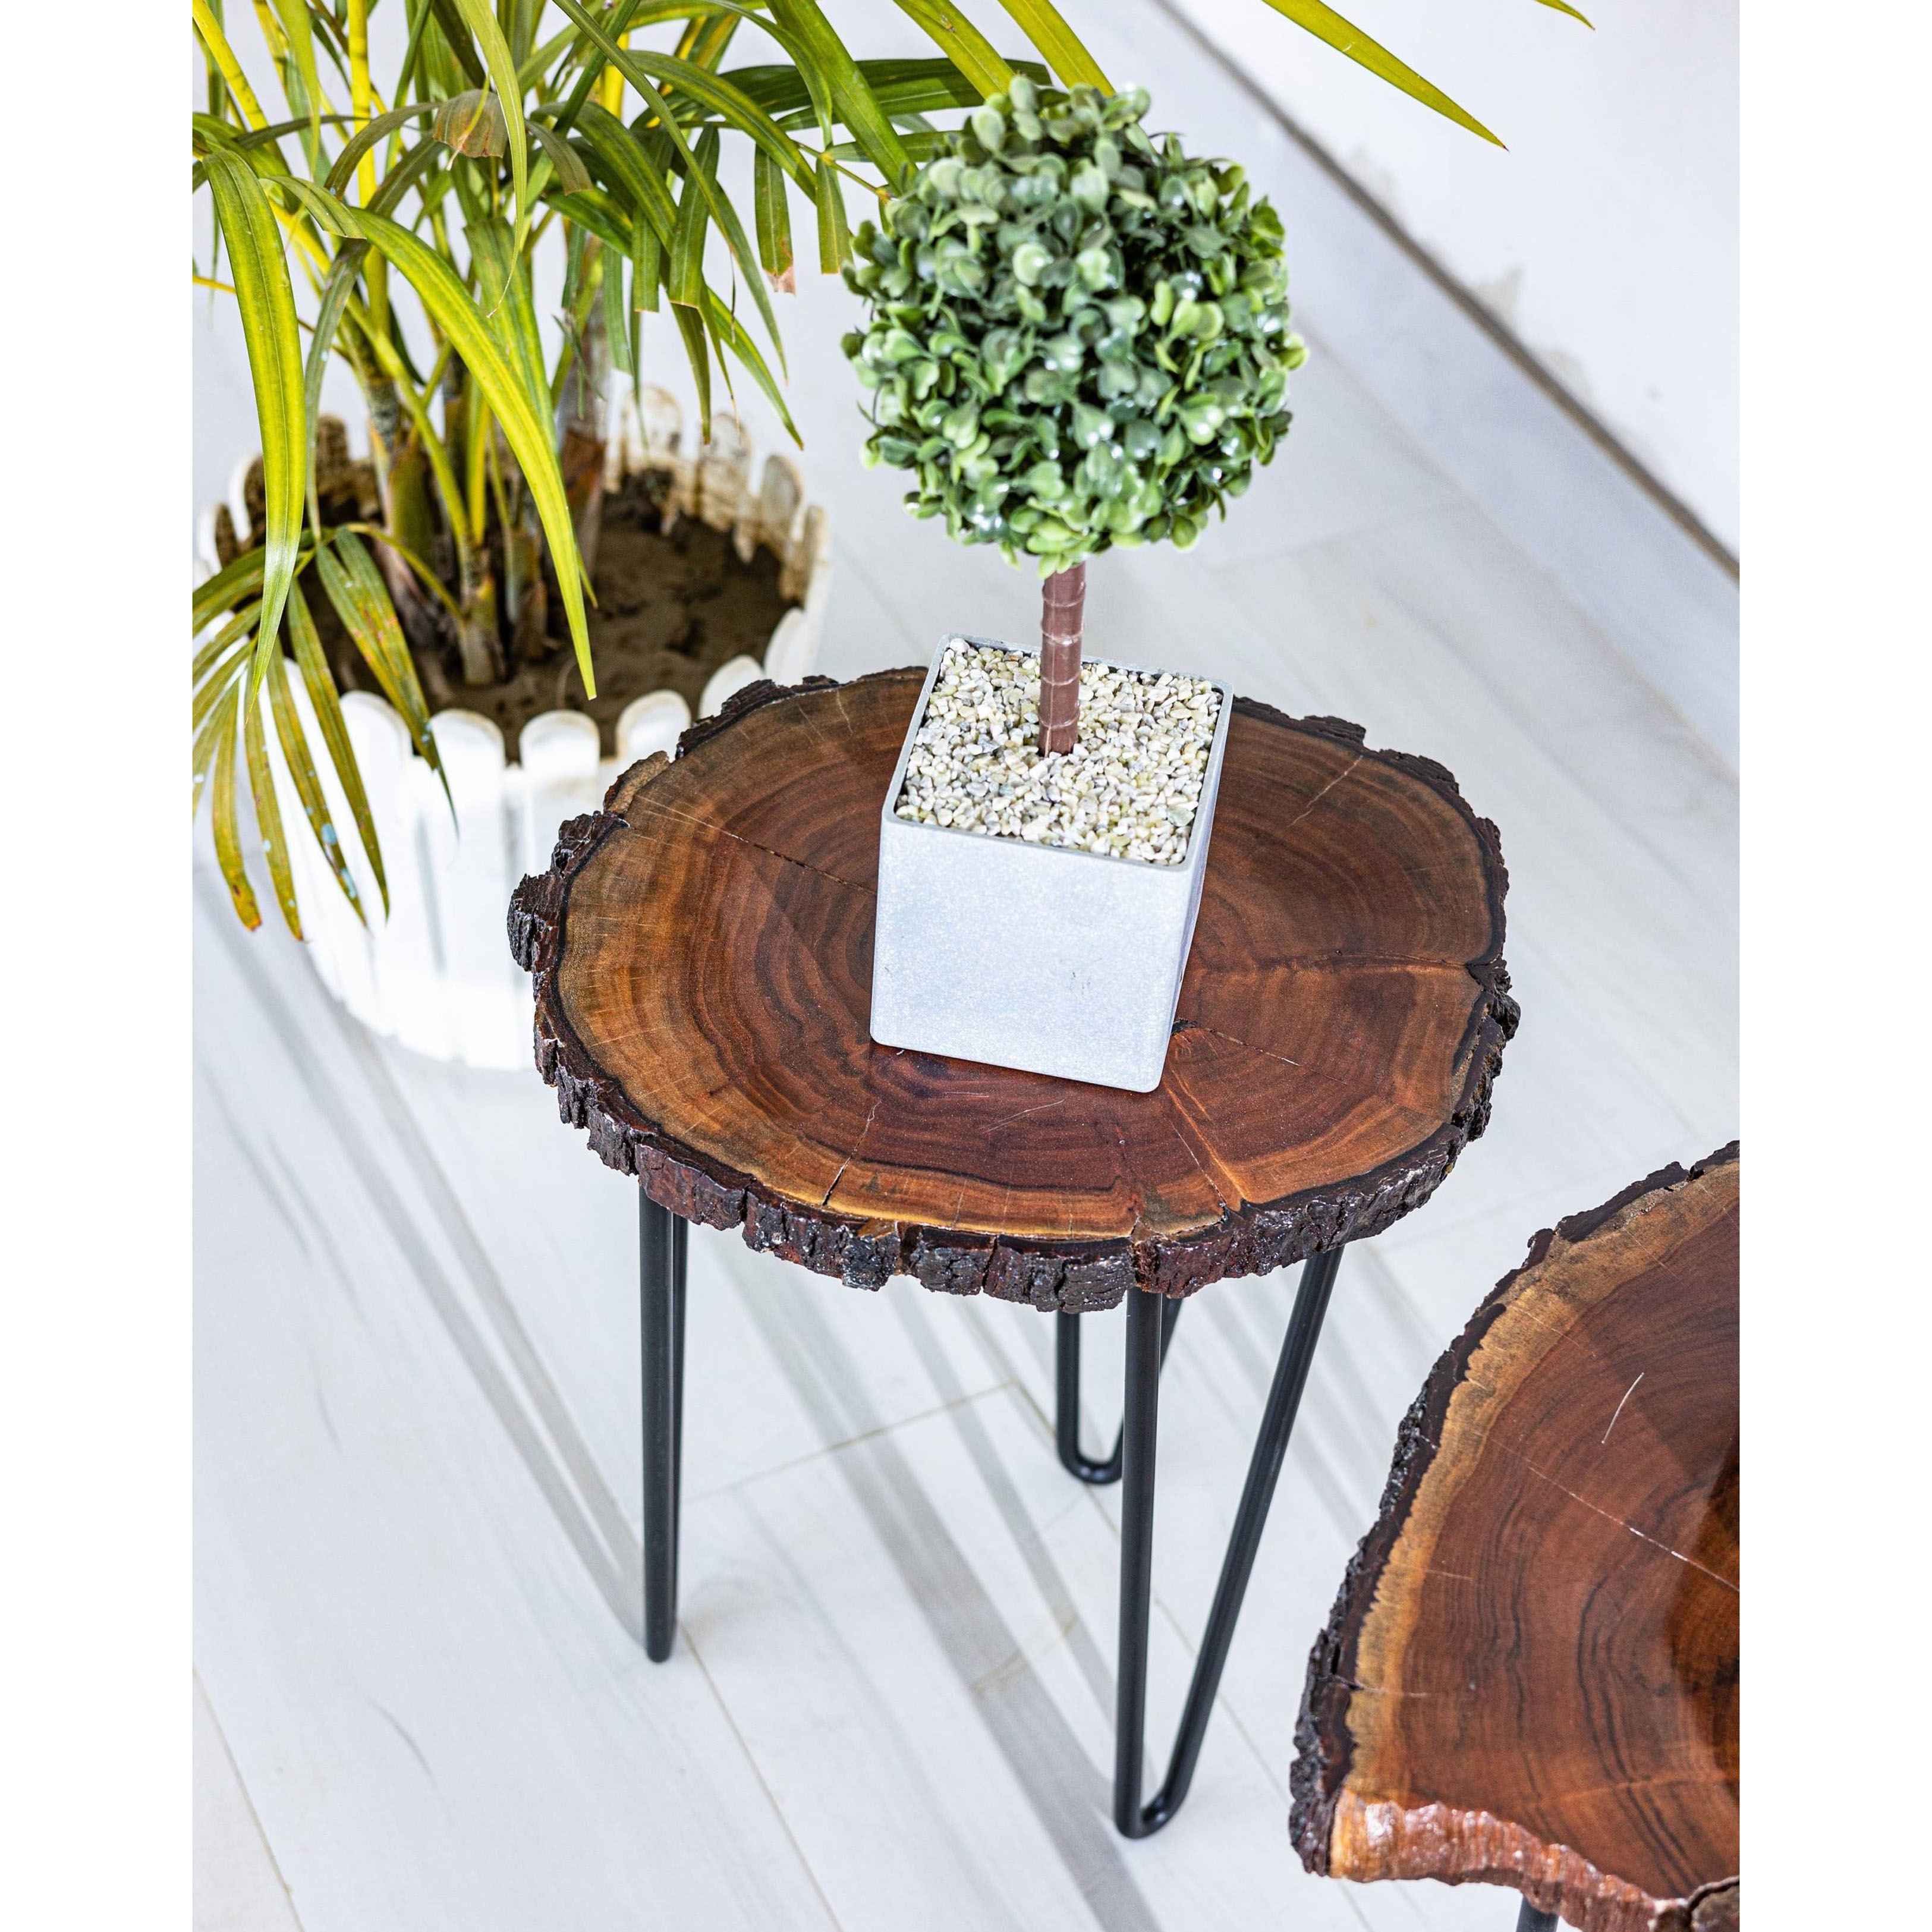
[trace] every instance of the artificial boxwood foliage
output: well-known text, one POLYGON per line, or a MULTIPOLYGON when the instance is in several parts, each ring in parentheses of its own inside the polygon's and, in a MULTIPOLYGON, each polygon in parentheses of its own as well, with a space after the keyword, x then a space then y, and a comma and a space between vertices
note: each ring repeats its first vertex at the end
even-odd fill
POLYGON ((1229 161, 1190 158, 1172 134, 1154 142, 1143 128, 1146 92, 1046 93, 1023 76, 977 109, 909 190, 861 227, 845 278, 871 308, 868 324, 843 345, 872 398, 866 460, 912 471, 917 483, 905 501, 916 515, 944 517, 953 538, 1037 559, 1042 574, 1064 568, 1113 545, 1168 538, 1184 548, 1198 536, 1209 512, 1241 492, 1288 428, 1286 378, 1306 353, 1290 329, 1280 218, 1229 161))

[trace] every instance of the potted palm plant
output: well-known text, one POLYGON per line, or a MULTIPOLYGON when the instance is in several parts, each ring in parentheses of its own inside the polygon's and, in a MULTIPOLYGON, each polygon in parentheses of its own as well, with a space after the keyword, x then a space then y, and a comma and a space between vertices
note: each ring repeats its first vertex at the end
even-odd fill
MULTIPOLYGON (((786 180, 830 210, 850 160, 795 130, 828 85, 824 47, 740 86, 716 71, 743 12, 700 6, 673 51, 632 44, 636 20, 662 20, 663 8, 490 8, 412 4, 379 73, 362 5, 258 8, 270 68, 250 79, 214 5, 195 0, 194 24, 209 76, 206 111, 194 117, 196 177, 213 200, 218 260, 202 280, 236 297, 257 394, 262 446, 204 521, 203 580, 195 592, 195 790, 212 790, 214 846, 238 914, 260 918, 244 853, 244 799, 274 898, 330 986, 358 1014, 417 1046, 478 1063, 510 1064, 526 1052, 527 994, 503 968, 498 928, 509 882, 562 818, 592 804, 619 760, 671 745, 684 724, 752 676, 808 669, 830 581, 827 530, 788 462, 769 459, 760 486, 735 416, 710 412, 713 374, 747 371, 790 427, 772 369, 783 367, 771 294, 793 276, 786 180), (643 317, 673 319, 698 399, 699 448, 688 447, 671 398, 643 381, 643 317), (705 273, 705 241, 714 226, 752 269, 762 348, 705 273), (758 260, 718 173, 726 132, 757 143, 758 260), (316 405, 332 358, 354 375, 367 404, 368 457, 316 405), (562 268, 562 315, 540 324, 534 270, 545 248, 562 268), (665 100, 679 107, 621 119, 626 98, 665 100), (279 84, 288 118, 262 106, 279 84)), ((873 148, 848 150, 887 172, 909 166, 882 116, 873 148)), ((844 223, 826 221, 827 268, 836 268, 844 223)))
MULTIPOLYGON (((794 285, 790 196, 812 207, 822 271, 851 260, 844 194, 909 194, 916 168, 951 148, 926 117, 1012 98, 1013 85, 1108 91, 1100 66, 1048 0, 1007 7, 1048 64, 1003 58, 952 5, 903 3, 944 58, 856 61, 816 0, 404 0, 387 62, 371 55, 370 0, 260 0, 268 70, 251 76, 225 29, 220 0, 191 0, 208 92, 194 122, 194 182, 212 197, 218 254, 198 280, 236 300, 255 388, 261 448, 208 524, 208 575, 194 591, 194 775, 236 913, 260 923, 249 848, 291 932, 314 936, 323 975, 356 1010, 420 1046, 490 1062, 523 1051, 522 992, 496 976, 498 938, 457 913, 500 902, 491 856, 592 800, 600 763, 670 738, 686 711, 760 669, 795 678, 807 668, 826 582, 824 532, 782 465, 754 489, 741 431, 710 406, 713 377, 746 374, 788 427, 774 297, 794 285), (653 584, 708 568, 743 592, 742 655, 682 669, 683 690, 622 646, 615 585, 640 571, 653 584), (644 374, 646 316, 672 325, 698 402, 698 449, 685 448, 644 374), (348 366, 367 406, 367 457, 317 407, 331 361, 348 366), (752 208, 742 212, 720 171, 726 140, 749 146, 752 208), (561 314, 538 315, 535 262, 546 249, 561 259, 561 314), (728 67, 740 32, 762 35, 773 52, 728 67), (765 346, 739 316, 741 282, 765 346), (629 421, 613 428, 618 391, 628 391, 629 421)), ((1437 90, 1324 8, 1269 3, 1439 112, 1486 132, 1437 90)), ((1199 506, 1175 504, 1165 534, 1184 536, 1199 506)))

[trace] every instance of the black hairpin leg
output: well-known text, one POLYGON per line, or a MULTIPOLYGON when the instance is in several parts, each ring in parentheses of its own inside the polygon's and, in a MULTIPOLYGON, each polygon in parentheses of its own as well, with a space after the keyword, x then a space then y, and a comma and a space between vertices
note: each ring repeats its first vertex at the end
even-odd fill
POLYGON ((1121 1539, 1114 1813, 1117 1828, 1130 1839, 1148 1836, 1171 1821, 1186 1800, 1339 1265, 1340 1249, 1313 1256, 1305 1264, 1165 1781, 1151 1801, 1142 1804, 1144 1718, 1162 1326, 1154 1296, 1139 1290, 1130 1292, 1121 1539))
POLYGON ((650 1200, 640 1190, 640 1259, 642 1399, 643 1525, 645 1648, 653 1662, 668 1659, 674 1641, 676 1612, 686 1263, 688 1228, 683 1221, 650 1200))
POLYGON ((1517 1923, 1517 1932, 1557 1932, 1559 1923, 1556 1914, 1539 1910, 1526 1898, 1522 1901, 1517 1923))
MULTIPOLYGON (((1086 1457, 1080 1448, 1081 1316, 1063 1312, 1056 1316, 1056 1444, 1060 1460, 1067 1472, 1084 1482, 1102 1486, 1120 1480, 1122 1472, 1124 1418, 1110 1456, 1100 1462, 1086 1457)), ((1161 1310, 1160 1358, 1163 1364, 1183 1304, 1180 1299, 1162 1298, 1161 1310)))

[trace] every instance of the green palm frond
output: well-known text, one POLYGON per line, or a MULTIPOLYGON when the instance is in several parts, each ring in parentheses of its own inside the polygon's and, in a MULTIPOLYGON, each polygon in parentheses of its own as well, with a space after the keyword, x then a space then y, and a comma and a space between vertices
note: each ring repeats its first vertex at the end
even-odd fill
POLYGON ((1402 92, 1497 146, 1503 145, 1494 134, 1428 80, 1321 0, 1264 0, 1264 3, 1317 38, 1402 92))

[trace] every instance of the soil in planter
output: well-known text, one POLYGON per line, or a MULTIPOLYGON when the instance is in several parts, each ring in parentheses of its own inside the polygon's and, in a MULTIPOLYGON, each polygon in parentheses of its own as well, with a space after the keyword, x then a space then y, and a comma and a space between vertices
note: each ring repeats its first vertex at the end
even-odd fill
MULTIPOLYGON (((507 755, 514 758, 521 728, 534 717, 560 708, 586 712, 598 724, 602 756, 616 756, 615 722, 630 701, 653 690, 675 690, 696 713, 709 678, 728 661, 744 654, 761 662, 775 628, 794 602, 779 594, 779 560, 761 545, 748 566, 738 558, 731 536, 686 517, 664 532, 659 500, 664 478, 650 473, 629 477, 604 497, 594 586, 598 602, 586 613, 599 694, 586 700, 552 581, 549 610, 555 652, 541 664, 513 663, 506 680, 494 686, 464 686, 454 647, 434 653, 413 651, 430 710, 460 706, 490 718, 503 732, 507 755)), ((339 622, 311 563, 298 580, 340 688, 380 693, 376 681, 339 622)), ((374 476, 364 464, 321 490, 326 521, 376 520, 374 476)), ((255 528, 262 525, 260 504, 251 502, 255 528)))
MULTIPOLYGON (((568 642, 542 664, 518 664, 504 683, 490 688, 454 688, 448 701, 490 716, 500 725, 512 757, 522 726, 541 713, 561 708, 585 712, 598 724, 603 756, 616 756, 615 723, 634 698, 661 688, 677 692, 696 716, 703 690, 715 671, 741 654, 761 662, 775 628, 792 604, 778 593, 779 561, 761 546, 748 565, 740 561, 730 535, 686 518, 666 534, 646 476, 633 476, 604 497, 594 584, 598 603, 587 613, 598 695, 587 700, 568 642)), ((562 634, 562 620, 553 597, 553 629, 562 634)))

